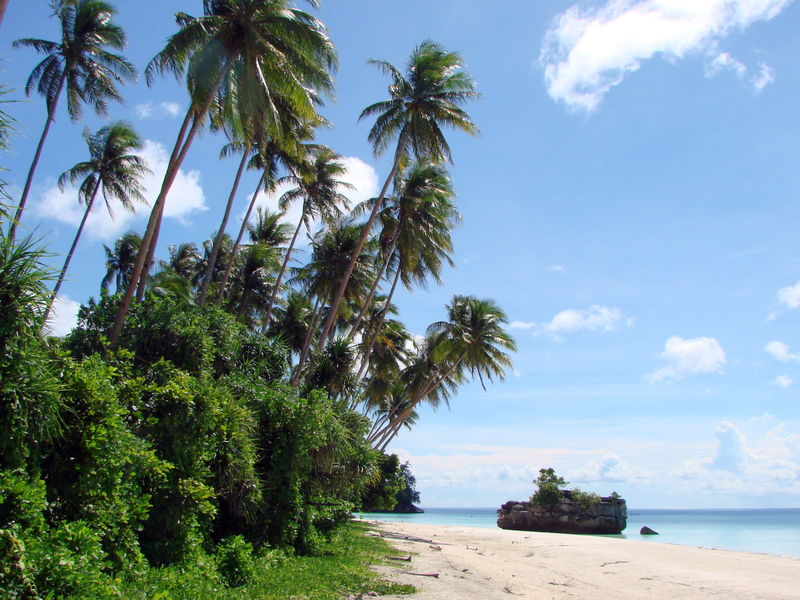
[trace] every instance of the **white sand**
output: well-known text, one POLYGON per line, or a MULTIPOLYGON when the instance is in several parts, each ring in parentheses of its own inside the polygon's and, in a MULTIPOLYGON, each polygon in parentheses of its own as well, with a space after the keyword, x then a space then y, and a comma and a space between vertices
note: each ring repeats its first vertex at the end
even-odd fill
POLYGON ((800 559, 612 538, 444 526, 369 521, 396 549, 395 556, 411 556, 411 562, 393 561, 391 566, 378 568, 386 579, 414 585, 422 591, 417 595, 402 597, 408 600, 481 600, 521 598, 542 599, 642 600, 727 599, 800 599, 800 559), (437 578, 411 574, 438 574, 437 578), (411 535, 422 540, 401 539, 411 535))

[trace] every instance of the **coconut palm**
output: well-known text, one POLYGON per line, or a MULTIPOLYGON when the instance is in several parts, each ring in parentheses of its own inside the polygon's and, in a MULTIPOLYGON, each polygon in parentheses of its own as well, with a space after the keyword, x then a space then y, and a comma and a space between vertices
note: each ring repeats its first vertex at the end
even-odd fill
MULTIPOLYGON (((330 72, 336 65, 335 51, 323 25, 308 13, 290 6, 288 0, 204 0, 204 14, 201 18, 179 13, 177 17, 180 30, 169 39, 164 49, 151 61, 146 70, 147 81, 151 83, 155 74, 170 72, 179 77, 186 72, 191 101, 172 152, 160 192, 154 203, 143 240, 143 251, 137 260, 132 280, 120 305, 110 339, 115 344, 137 287, 146 280, 147 254, 154 249, 167 195, 186 154, 215 99, 238 113, 237 121, 250 126, 257 119, 267 119, 276 124, 280 122, 278 107, 285 103, 271 101, 277 96, 290 101, 293 112, 305 119, 313 120, 318 94, 331 92, 333 85, 330 72)), ((316 0, 307 0, 313 7, 318 4, 316 0)))
POLYGON ((35 172, 62 93, 66 89, 68 115, 75 122, 81 117, 81 103, 88 104, 98 115, 106 115, 108 100, 123 101, 116 85, 135 78, 136 70, 125 58, 106 49, 122 50, 126 42, 124 31, 112 21, 116 11, 110 4, 101 0, 65 0, 59 4, 56 14, 60 22, 62 38, 60 42, 31 38, 20 39, 13 43, 13 47, 29 47, 46 56, 32 71, 26 83, 26 92, 29 96, 34 88, 45 98, 47 116, 8 235, 12 241, 26 205, 35 172))
POLYGON ((279 201, 280 208, 285 211, 295 200, 302 199, 301 214, 291 240, 274 288, 272 297, 266 311, 265 326, 269 323, 272 308, 301 228, 304 224, 310 233, 311 220, 318 218, 326 222, 334 222, 342 217, 340 206, 347 208, 350 200, 340 190, 354 190, 353 186, 339 179, 348 172, 341 160, 341 156, 325 146, 311 146, 306 160, 296 165, 293 173, 280 181, 288 182, 297 186, 282 195, 279 201))
POLYGON ((113 215, 110 203, 112 199, 118 200, 124 209, 133 212, 135 201, 144 202, 143 188, 139 180, 142 176, 151 173, 142 157, 129 153, 142 147, 141 140, 129 124, 120 121, 102 128, 92 136, 87 128, 84 132, 84 138, 89 148, 90 159, 77 164, 61 175, 57 183, 62 191, 68 183, 73 183, 78 179, 85 176, 78 190, 79 200, 87 206, 51 296, 48 312, 57 296, 98 193, 102 191, 107 210, 113 215))
MULTIPOLYGON (((348 266, 350 257, 360 237, 362 226, 347 222, 332 224, 328 229, 318 232, 312 243, 311 261, 299 269, 294 282, 302 283, 309 297, 316 298, 318 304, 312 324, 312 331, 316 326, 316 320, 326 309, 338 286, 339 281, 348 266)), ((350 307, 363 301, 374 278, 373 258, 374 244, 369 244, 366 252, 362 252, 345 294, 346 302, 340 305, 336 323, 344 321, 351 317, 350 307)), ((312 339, 309 335, 304 344, 293 379, 293 384, 297 384, 309 352, 312 339)), ((333 334, 337 329, 331 329, 333 334)))
POLYGON ((168 262, 164 264, 164 270, 168 270, 190 281, 194 281, 198 277, 199 265, 202 258, 195 243, 182 243, 177 245, 171 244, 168 249, 170 257, 168 262))
POLYGON ((441 386, 450 384, 454 379, 470 374, 485 386, 485 380, 503 379, 507 368, 511 367, 511 360, 506 351, 517 349, 514 340, 503 327, 508 322, 505 313, 491 300, 481 300, 471 296, 455 295, 448 307, 448 320, 432 324, 428 329, 429 354, 426 360, 432 364, 422 379, 417 375, 409 389, 413 390, 409 404, 385 426, 371 435, 370 439, 376 447, 385 447, 388 442, 399 430, 398 426, 416 407, 423 400, 436 394, 441 386))
POLYGON ((307 295, 292 289, 287 296, 284 305, 274 307, 275 316, 268 331, 269 335, 280 338, 292 352, 299 354, 301 351, 309 331, 314 310, 313 306, 307 295))
POLYGON ((370 61, 390 77, 389 99, 371 105, 364 109, 359 118, 377 117, 369 135, 375 157, 380 156, 395 139, 396 143, 393 165, 369 216, 362 236, 332 304, 333 309, 321 331, 320 338, 321 343, 327 337, 359 253, 367 239, 391 183, 409 160, 410 155, 436 163, 451 159, 450 149, 441 128, 448 127, 476 135, 479 129, 459 105, 478 96, 474 81, 463 69, 459 53, 447 51, 433 41, 425 41, 412 51, 404 73, 385 61, 370 61))
POLYGON ((129 281, 141 243, 141 237, 133 232, 128 232, 116 240, 113 250, 104 244, 106 259, 106 273, 101 283, 101 290, 108 290, 112 280, 115 284, 115 293, 125 289, 129 281))
POLYGON ((237 268, 231 283, 230 304, 231 311, 236 313, 238 319, 250 324, 260 320, 256 316, 262 313, 270 295, 276 269, 279 262, 276 249, 260 243, 247 246, 237 257, 237 268))
MULTIPOLYGON (((429 276, 439 283, 443 263, 453 265, 450 255, 452 251, 451 230, 461 219, 453 203, 455 194, 446 170, 443 166, 429 163, 415 163, 404 177, 397 177, 395 183, 395 194, 381 212, 383 227, 381 235, 385 256, 382 267, 362 311, 362 316, 366 311, 379 281, 390 264, 394 267, 394 275, 386 306, 390 305, 399 280, 410 290, 414 284, 425 286, 429 276)), ((357 207, 357 212, 368 210, 378 199, 373 199, 357 207)), ((350 336, 354 335, 360 324, 360 316, 351 329, 350 336)), ((369 356, 372 344, 366 343, 364 357, 369 356)), ((373 330, 372 339, 380 332, 380 324, 373 330)))

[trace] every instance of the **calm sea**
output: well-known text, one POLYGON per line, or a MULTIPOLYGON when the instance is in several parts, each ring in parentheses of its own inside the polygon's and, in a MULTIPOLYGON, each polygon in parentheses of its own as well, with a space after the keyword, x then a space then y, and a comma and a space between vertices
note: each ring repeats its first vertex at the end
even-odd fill
MULTIPOLYGON (((669 543, 700 547, 734 550, 800 557, 800 509, 678 510, 629 509, 627 527, 624 533, 615 537, 642 540, 654 543, 669 543), (659 536, 641 536, 638 531, 645 525, 658 532, 659 536)), ((425 513, 412 515, 358 513, 358 518, 373 519, 396 522, 422 523, 490 528, 496 528, 496 509, 482 508, 428 508, 425 513)))

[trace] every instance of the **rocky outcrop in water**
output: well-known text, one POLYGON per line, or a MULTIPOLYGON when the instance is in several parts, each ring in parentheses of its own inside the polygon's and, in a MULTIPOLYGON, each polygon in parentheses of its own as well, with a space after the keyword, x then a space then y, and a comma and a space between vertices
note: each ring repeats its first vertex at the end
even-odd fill
POLYGON ((497 526, 503 529, 563 533, 588 534, 619 534, 625 529, 627 522, 626 500, 618 497, 602 497, 600 501, 587 510, 570 498, 570 492, 565 489, 562 493, 562 499, 551 507, 544 507, 527 502, 511 501, 504 503, 498 511, 497 526))

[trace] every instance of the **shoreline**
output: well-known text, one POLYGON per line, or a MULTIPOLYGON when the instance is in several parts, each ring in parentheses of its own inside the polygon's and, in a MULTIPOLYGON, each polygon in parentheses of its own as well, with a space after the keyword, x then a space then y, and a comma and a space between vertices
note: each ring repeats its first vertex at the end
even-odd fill
POLYGON ((386 579, 416 586, 421 592, 408 598, 416 600, 481 600, 507 597, 610 600, 659 600, 720 598, 733 599, 797 600, 800 583, 800 559, 778 555, 714 549, 609 537, 515 531, 461 526, 390 522, 364 519, 374 533, 387 539, 397 550, 397 557, 412 558, 377 568, 386 579))

